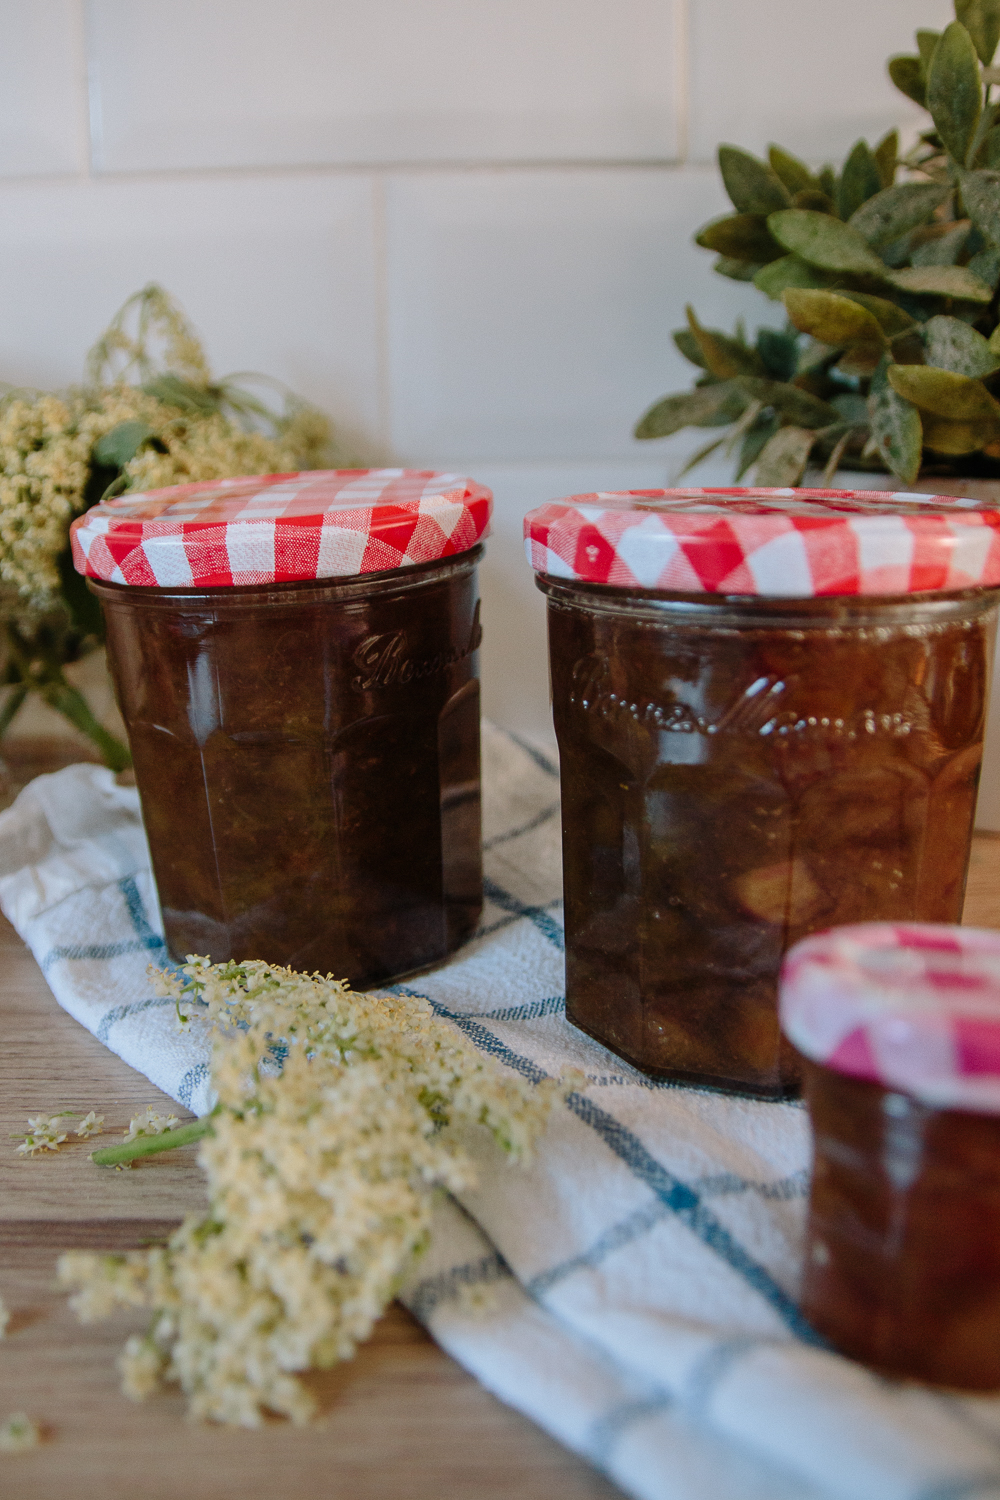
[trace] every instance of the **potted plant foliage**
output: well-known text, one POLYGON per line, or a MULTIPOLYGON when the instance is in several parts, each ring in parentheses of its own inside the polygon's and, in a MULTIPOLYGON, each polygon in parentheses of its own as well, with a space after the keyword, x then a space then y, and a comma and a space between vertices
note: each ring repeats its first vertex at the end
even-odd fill
POLYGON ((831 165, 816 171, 775 145, 766 162, 732 146, 719 147, 719 166, 734 212, 707 224, 694 238, 717 255, 715 269, 783 303, 788 321, 783 331, 762 327, 751 342, 740 325, 732 335, 704 327, 689 306, 687 326, 673 335, 680 352, 699 370, 692 390, 663 398, 648 410, 634 430, 639 439, 661 438, 688 426, 716 429, 710 442, 692 457, 689 469, 719 448, 734 455, 736 481, 752 470, 757 484, 796 485, 809 465, 822 468, 827 484, 837 467, 888 471, 908 487, 920 476, 1000 479, 1000 103, 990 98, 1000 73, 992 64, 1000 33, 999 0, 955 0, 956 19, 943 32, 917 31, 915 53, 891 57, 887 68, 896 87, 929 111, 931 124, 903 157, 894 131, 873 147, 860 139, 838 172, 831 165))

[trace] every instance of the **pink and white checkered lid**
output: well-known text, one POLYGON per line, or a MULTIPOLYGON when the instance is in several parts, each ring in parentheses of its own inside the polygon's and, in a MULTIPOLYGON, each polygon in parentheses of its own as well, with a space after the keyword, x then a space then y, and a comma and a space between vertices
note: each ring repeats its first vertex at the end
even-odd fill
POLYGON ((1000 585, 1000 511, 983 508, 981 502, 940 495, 814 489, 716 488, 638 490, 577 495, 545 504, 526 515, 524 529, 527 557, 535 571, 554 577, 636 590, 792 597, 863 594, 883 595, 1000 585))
POLYGON ((868 923, 835 928, 806 938, 790 948, 781 970, 780 1017, 785 1034, 805 1056, 834 1070, 913 1096, 931 1106, 1000 1115, 1000 932, 947 925, 868 923))
POLYGON ((450 557, 472 548, 487 533, 492 503, 491 490, 457 474, 397 469, 312 471, 203 482, 122 496, 99 504, 74 521, 70 530, 74 564, 79 573, 119 584, 178 588, 241 585, 351 576, 407 567, 450 557))

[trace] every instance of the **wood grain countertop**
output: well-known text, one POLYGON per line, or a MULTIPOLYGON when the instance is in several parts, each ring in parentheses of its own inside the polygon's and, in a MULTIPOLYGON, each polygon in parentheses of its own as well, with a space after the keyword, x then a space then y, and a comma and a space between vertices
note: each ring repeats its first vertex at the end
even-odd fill
MULTIPOLYGON (((0 1421, 21 1410, 43 1425, 44 1442, 31 1453, 0 1457, 0 1496, 8 1500, 342 1500, 610 1500, 621 1494, 611 1483, 489 1394, 436 1345, 404 1309, 394 1304, 354 1360, 312 1380, 322 1411, 315 1425, 301 1431, 275 1419, 256 1431, 234 1430, 185 1422, 183 1397, 171 1390, 137 1406, 120 1395, 115 1359, 126 1337, 145 1321, 125 1314, 88 1327, 78 1324, 54 1286, 55 1259, 62 1248, 131 1249, 168 1231, 185 1212, 204 1203, 194 1147, 149 1159, 128 1173, 95 1169, 83 1144, 41 1160, 20 1158, 8 1137, 25 1132, 27 1115, 61 1109, 102 1112, 113 1137, 147 1104, 184 1113, 140 1075, 125 1065, 57 1006, 34 961, 9 924, 0 916, 0 1022, 3 1042, 0 1099, 0 1294, 12 1314, 7 1338, 0 1343, 0 1421)), ((975 925, 1000 927, 1000 835, 976 836, 964 920, 975 925)), ((34 775, 82 757, 74 747, 56 742, 11 741, 3 745, 8 778, 1 807, 34 775)))

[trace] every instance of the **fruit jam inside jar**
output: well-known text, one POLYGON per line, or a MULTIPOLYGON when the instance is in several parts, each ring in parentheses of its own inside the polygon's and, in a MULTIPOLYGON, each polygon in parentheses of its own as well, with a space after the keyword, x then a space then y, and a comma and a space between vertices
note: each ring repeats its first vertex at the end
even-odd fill
POLYGON ((474 931, 482 902, 480 811, 477 563, 490 511, 490 492, 454 476, 392 470, 319 472, 189 486, 111 501, 87 513, 74 527, 74 555, 104 607, 110 668, 129 737, 168 947, 175 961, 195 952, 218 961, 251 958, 349 979, 356 988, 380 984, 446 956, 474 931))
POLYGON ((838 1350, 885 1373, 971 1390, 1000 1389, 1000 933, 960 928, 867 924, 811 937, 788 955, 783 973, 781 1006, 784 1029, 802 1051, 815 1150, 802 1298, 804 1315, 838 1350))
POLYGON ((763 1097, 788 1097, 800 1088, 800 1065, 777 1025, 777 977, 781 956, 794 941, 822 927, 871 919, 957 921, 961 913, 980 765, 1000 565, 1000 516, 985 516, 947 499, 805 491, 668 491, 577 497, 540 508, 525 520, 529 555, 547 598, 553 711, 561 764, 568 1019, 641 1069, 655 1075, 763 1097))

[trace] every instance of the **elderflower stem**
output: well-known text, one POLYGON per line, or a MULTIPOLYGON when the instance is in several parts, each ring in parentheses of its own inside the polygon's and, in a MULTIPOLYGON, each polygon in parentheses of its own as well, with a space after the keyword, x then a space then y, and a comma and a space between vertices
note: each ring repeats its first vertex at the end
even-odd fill
POLYGON ((212 1116, 208 1115, 156 1135, 142 1135, 118 1145, 100 1149, 91 1154, 91 1161, 100 1166, 114 1166, 123 1164, 144 1156, 184 1146, 213 1133, 212 1116))

